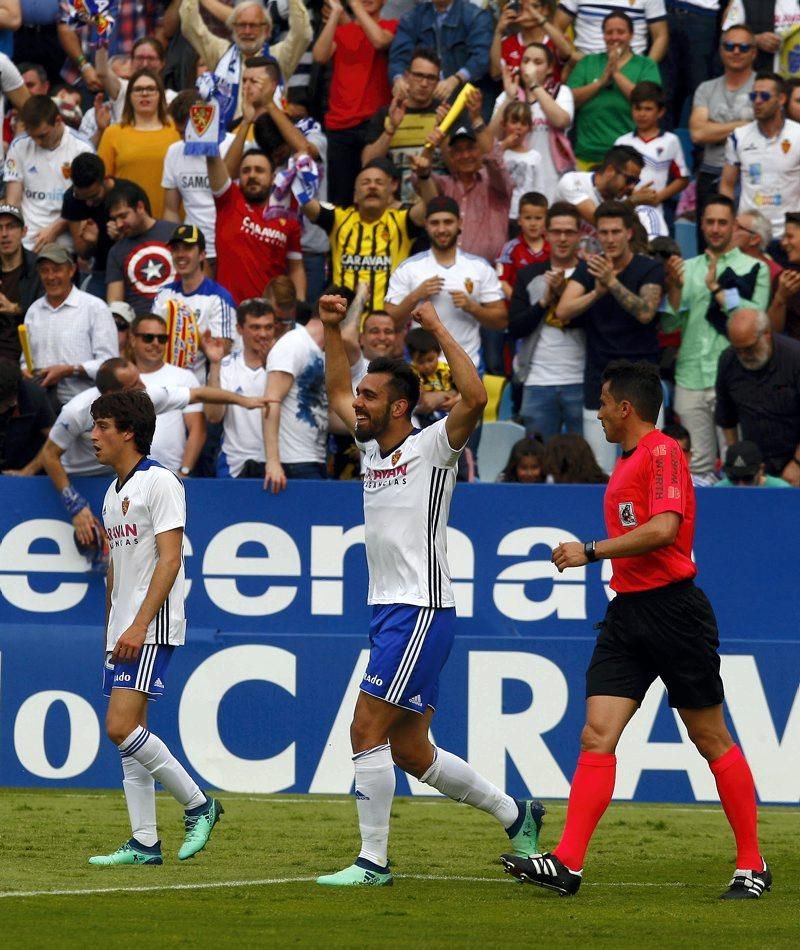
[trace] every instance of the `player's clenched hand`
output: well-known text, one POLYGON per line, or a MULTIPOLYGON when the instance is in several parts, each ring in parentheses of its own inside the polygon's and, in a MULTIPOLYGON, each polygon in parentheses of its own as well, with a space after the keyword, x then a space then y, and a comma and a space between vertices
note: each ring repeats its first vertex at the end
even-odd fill
POLYGON ((412 311, 411 316, 421 327, 432 332, 440 325, 440 318, 434 306, 428 301, 423 301, 412 311))
POLYGON ((119 662, 123 663, 135 661, 146 638, 146 628, 133 624, 119 638, 112 653, 111 661, 115 663, 119 662))
POLYGON ((588 558, 584 552, 584 548, 582 542, 563 542, 556 547, 553 551, 551 559, 552 563, 557 567, 559 573, 563 572, 565 568, 582 566, 588 564, 588 558))
POLYGON ((348 304, 346 298, 338 295, 324 295, 319 298, 318 307, 319 318, 324 325, 333 326, 338 326, 346 316, 348 304))

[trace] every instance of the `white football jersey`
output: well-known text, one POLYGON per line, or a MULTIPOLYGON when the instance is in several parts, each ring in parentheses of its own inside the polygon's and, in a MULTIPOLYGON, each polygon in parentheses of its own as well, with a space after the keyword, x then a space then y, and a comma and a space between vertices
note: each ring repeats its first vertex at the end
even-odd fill
MULTIPOLYGON (((222 444, 217 464, 217 475, 224 477, 238 477, 246 461, 265 462, 265 453, 261 412, 251 411, 239 406, 229 405, 225 407, 222 444)), ((262 396, 266 389, 267 374, 264 366, 251 368, 245 363, 244 354, 240 352, 223 358, 220 367, 220 387, 247 396, 262 396)))
MULTIPOLYGON (((143 602, 158 561, 156 535, 178 528, 185 529, 186 511, 184 487, 177 477, 152 459, 145 457, 121 483, 116 479, 107 489, 102 510, 103 521, 108 537, 113 577, 110 612, 106 635, 106 650, 112 652, 119 638, 132 623, 143 602)), ((146 644, 181 645, 185 639, 184 588, 184 566, 182 557, 178 574, 168 596, 148 628, 145 640, 146 644)))
POLYGON ((779 133, 771 139, 765 138, 756 120, 738 129, 728 137, 725 150, 725 162, 740 169, 740 186, 739 209, 757 209, 771 222, 773 240, 783 237, 786 212, 796 211, 800 206, 800 123, 786 119, 779 133))
POLYGON ((369 574, 368 604, 401 604, 431 607, 451 607, 455 604, 447 555, 447 525, 458 460, 462 450, 453 449, 447 438, 445 418, 427 428, 413 430, 403 442, 383 456, 376 441, 355 444, 365 453, 362 466, 363 480, 366 550, 369 574))
MULTIPOLYGON (((690 177, 680 141, 673 132, 661 132, 652 138, 645 140, 634 131, 620 136, 614 146, 627 145, 635 148, 644 159, 645 164, 641 174, 640 187, 648 182, 652 183, 654 190, 660 191, 676 179, 690 177)), ((670 235, 664 216, 662 205, 648 207, 658 216, 658 230, 654 232, 646 220, 642 221, 650 237, 670 235)), ((637 212, 648 206, 637 206, 637 212)))

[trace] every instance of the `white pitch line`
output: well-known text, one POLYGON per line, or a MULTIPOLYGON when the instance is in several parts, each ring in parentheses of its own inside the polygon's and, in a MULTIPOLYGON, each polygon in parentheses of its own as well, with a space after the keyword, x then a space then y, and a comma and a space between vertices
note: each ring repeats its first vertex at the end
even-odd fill
MULTIPOLYGON (((27 898, 47 896, 77 896, 120 893, 140 893, 164 891, 184 891, 252 887, 315 882, 317 877, 294 877, 195 883, 97 888, 0 892, 0 899, 15 898, 27 898)), ((501 877, 454 876, 438 875, 404 874, 394 876, 399 880, 430 881, 468 883, 511 884, 511 880, 501 877)), ((687 887, 686 883, 676 882, 654 883, 650 882, 612 882, 608 883, 591 883, 583 885, 590 887, 679 888, 687 887)))

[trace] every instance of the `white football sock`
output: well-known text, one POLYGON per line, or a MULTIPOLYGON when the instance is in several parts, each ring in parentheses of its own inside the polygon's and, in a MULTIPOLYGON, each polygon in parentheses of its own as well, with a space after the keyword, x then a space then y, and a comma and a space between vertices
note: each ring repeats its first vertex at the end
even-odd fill
POLYGON ((433 762, 427 771, 421 776, 420 781, 430 785, 451 799, 468 804, 492 815, 506 828, 510 827, 518 817, 519 811, 516 801, 480 775, 465 761, 443 749, 435 748, 433 762))
POLYGON ((121 757, 123 773, 123 787, 133 836, 141 845, 152 846, 158 842, 157 830, 154 780, 147 770, 135 759, 129 756, 121 757))
POLYGON ((119 746, 123 758, 130 756, 140 763, 148 773, 166 789, 186 809, 197 807, 206 802, 206 796, 162 741, 155 735, 139 725, 119 746))
POLYGON ((395 789, 395 772, 389 744, 385 744, 358 754, 354 756, 356 802, 362 843, 359 856, 381 867, 387 864, 390 812, 395 789))

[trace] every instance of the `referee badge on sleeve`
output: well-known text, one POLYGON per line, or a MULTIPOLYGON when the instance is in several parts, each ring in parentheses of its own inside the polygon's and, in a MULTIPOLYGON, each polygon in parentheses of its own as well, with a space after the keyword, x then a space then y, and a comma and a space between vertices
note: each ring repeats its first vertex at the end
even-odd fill
POLYGON ((621 502, 618 507, 621 526, 627 528, 636 527, 638 523, 633 502, 621 502))

